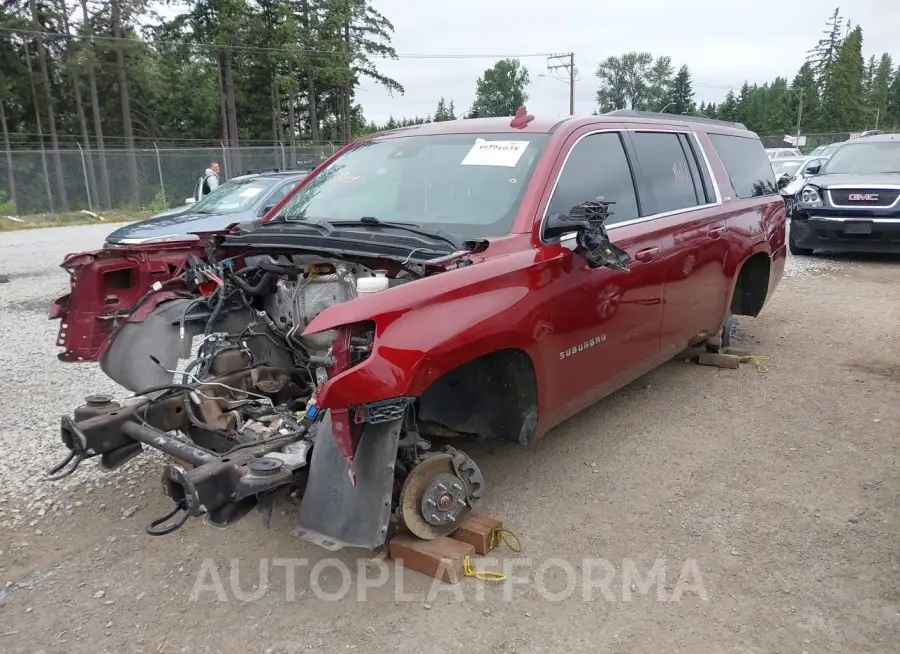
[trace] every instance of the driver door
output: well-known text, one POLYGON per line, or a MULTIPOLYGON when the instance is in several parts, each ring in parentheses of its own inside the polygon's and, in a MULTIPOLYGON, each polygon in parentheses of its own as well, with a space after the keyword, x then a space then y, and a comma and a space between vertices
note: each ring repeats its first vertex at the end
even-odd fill
POLYGON ((612 201, 612 215, 605 223, 611 240, 633 257, 627 272, 602 267, 590 268, 585 260, 574 252, 576 240, 573 234, 544 245, 558 286, 552 310, 552 332, 546 339, 554 349, 546 355, 551 373, 548 398, 553 422, 564 419, 652 369, 659 364, 665 248, 650 221, 642 221, 641 205, 634 181, 637 162, 627 153, 628 135, 619 131, 586 131, 573 135, 555 188, 548 204, 547 214, 568 213, 572 207, 586 201, 612 201))

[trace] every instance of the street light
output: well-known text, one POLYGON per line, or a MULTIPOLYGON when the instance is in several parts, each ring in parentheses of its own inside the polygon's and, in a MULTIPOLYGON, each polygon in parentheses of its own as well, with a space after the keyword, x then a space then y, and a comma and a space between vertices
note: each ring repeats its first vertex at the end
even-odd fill
POLYGON ((668 104, 663 107, 660 111, 660 113, 665 113, 667 108, 668 109, 671 106, 675 104, 675 102, 669 102, 668 104))

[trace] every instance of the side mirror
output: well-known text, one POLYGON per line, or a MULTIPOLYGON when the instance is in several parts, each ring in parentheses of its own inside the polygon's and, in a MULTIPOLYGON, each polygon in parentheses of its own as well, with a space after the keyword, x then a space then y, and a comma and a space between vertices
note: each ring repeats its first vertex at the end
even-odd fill
POLYGON ((265 215, 273 208, 274 208, 275 204, 271 204, 262 208, 257 216, 261 217, 265 215))
POLYGON ((185 200, 185 204, 188 205, 196 203, 196 199, 192 197, 190 198, 186 198, 185 200))
POLYGON ((804 176, 813 176, 818 174, 821 168, 821 163, 811 163, 804 171, 804 176))
POLYGON ((778 178, 776 182, 777 189, 780 190, 787 186, 792 179, 791 175, 786 173, 782 173, 778 178))
POLYGON ((613 202, 590 201, 574 206, 567 215, 556 214, 548 216, 544 229, 544 238, 555 238, 567 233, 576 232, 576 244, 575 253, 583 257, 591 269, 603 266, 627 272, 631 259, 630 255, 609 240, 604 223, 611 214, 609 209, 613 202))

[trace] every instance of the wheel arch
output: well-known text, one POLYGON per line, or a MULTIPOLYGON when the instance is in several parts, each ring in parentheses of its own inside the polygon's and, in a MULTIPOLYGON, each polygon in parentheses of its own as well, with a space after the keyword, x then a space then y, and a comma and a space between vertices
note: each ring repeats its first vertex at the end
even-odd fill
POLYGON ((458 433, 475 435, 507 442, 529 443, 536 436, 538 425, 538 380, 534 362, 527 350, 517 347, 505 347, 484 352, 448 370, 428 384, 420 394, 417 407, 417 418, 421 421, 438 425, 458 433))
POLYGON ((768 252, 764 250, 759 250, 746 256, 738 268, 732 284, 728 307, 731 315, 758 316, 766 302, 769 294, 772 259, 768 252))

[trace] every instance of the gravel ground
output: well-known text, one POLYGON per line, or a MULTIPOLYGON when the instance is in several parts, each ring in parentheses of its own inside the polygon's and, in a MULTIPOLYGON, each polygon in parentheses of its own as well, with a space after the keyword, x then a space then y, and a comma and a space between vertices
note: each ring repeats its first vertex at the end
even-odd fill
MULTIPOLYGON (((482 466, 491 489, 484 508, 522 535, 524 553, 514 554, 502 546, 498 558, 527 564, 516 572, 532 581, 515 587, 467 579, 458 587, 462 600, 447 591, 406 603, 397 591, 428 594, 431 585, 419 575, 389 570, 391 583, 369 590, 364 602, 355 576, 350 595, 334 602, 316 599, 340 586, 340 574, 330 568, 312 585, 308 568, 297 570, 295 586, 274 558, 303 557, 310 565, 333 556, 291 537, 286 509, 278 510, 268 533, 253 515, 226 532, 195 522, 169 538, 150 539, 142 526, 168 509, 158 489, 159 460, 147 456, 110 475, 88 461, 70 481, 50 486, 40 475, 65 452, 58 440, 58 420, 90 392, 122 393, 92 365, 61 364, 54 356, 57 323, 46 319, 47 308, 68 284, 58 264, 66 252, 94 248, 115 225, 101 225, 0 234, 0 269, 11 281, 0 285, 0 390, 6 398, 0 420, 0 651, 156 652, 357 650, 534 652, 557 651, 900 652, 900 589, 896 545, 900 537, 897 427, 900 417, 900 261, 888 258, 790 258, 783 286, 760 319, 742 321, 741 345, 769 358, 767 373, 750 364, 732 372, 671 362, 560 426, 532 449, 481 445, 465 448, 482 466), (615 570, 610 594, 583 595, 584 558, 602 559, 615 570), (626 574, 632 563, 645 576, 658 559, 666 565, 663 599, 626 574), (538 580, 550 591, 565 590, 565 566, 542 575, 540 566, 562 559, 574 568, 577 591, 552 602, 538 580), (226 592, 193 594, 213 563, 226 592), (695 583, 675 602, 678 576, 695 583)), ((355 553, 336 557, 356 571, 355 553)))

